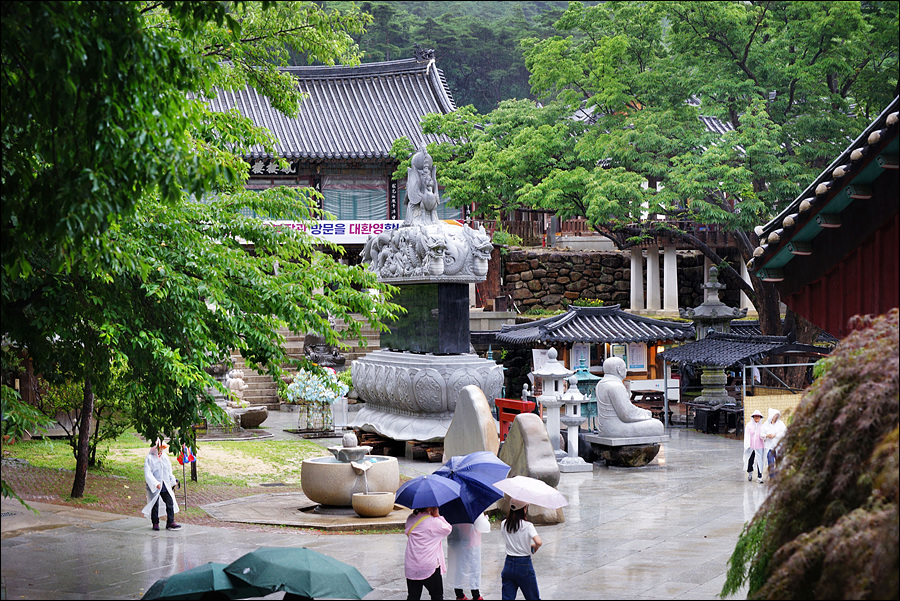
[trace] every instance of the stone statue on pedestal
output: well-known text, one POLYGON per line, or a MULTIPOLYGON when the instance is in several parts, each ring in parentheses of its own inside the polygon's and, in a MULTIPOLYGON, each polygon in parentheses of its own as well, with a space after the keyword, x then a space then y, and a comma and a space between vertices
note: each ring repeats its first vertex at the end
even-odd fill
POLYGON ((650 411, 637 407, 631 403, 630 396, 623 382, 628 370, 625 363, 620 357, 609 357, 603 364, 604 375, 596 387, 596 397, 598 405, 598 430, 600 435, 605 437, 630 438, 665 435, 665 429, 662 422, 653 418, 650 411))
POLYGON ((423 148, 413 155, 407 175, 407 190, 405 203, 407 208, 403 226, 416 225, 431 225, 439 222, 437 208, 440 202, 440 198, 437 190, 436 171, 431 157, 423 148))
POLYGON ((493 246, 482 225, 477 230, 439 220, 437 209, 440 203, 435 169, 431 156, 422 148, 411 159, 412 165, 408 170, 407 207, 405 219, 401 227, 370 236, 361 253, 362 260, 378 275, 381 281, 389 283, 476 283, 484 279, 493 246))

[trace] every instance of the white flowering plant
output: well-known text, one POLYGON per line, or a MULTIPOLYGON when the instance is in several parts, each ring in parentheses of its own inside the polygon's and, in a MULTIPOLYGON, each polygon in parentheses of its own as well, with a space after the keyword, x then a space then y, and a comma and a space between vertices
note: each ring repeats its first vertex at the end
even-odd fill
POLYGON ((336 370, 324 366, 325 376, 301 368, 297 372, 291 384, 287 386, 287 400, 291 403, 315 403, 332 405, 338 399, 345 395, 350 388, 338 378, 336 370))

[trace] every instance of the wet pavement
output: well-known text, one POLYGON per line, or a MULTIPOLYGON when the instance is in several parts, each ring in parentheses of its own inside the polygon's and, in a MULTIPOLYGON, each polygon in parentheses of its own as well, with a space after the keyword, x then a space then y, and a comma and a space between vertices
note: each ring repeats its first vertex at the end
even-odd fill
MULTIPOLYGON (((765 498, 768 485, 748 482, 740 468, 742 442, 679 427, 668 428, 669 439, 651 465, 640 468, 612 468, 597 464, 591 473, 562 473, 559 488, 571 504, 564 509, 566 523, 537 527, 544 544, 533 559, 543 599, 716 599, 724 583, 727 563, 741 530, 765 498)), ((186 526, 180 530, 152 532, 147 519, 31 502, 42 513, 37 517, 14 500, 2 499, 2 599, 138 599, 159 578, 212 561, 227 563, 260 546, 305 546, 356 566, 374 589, 365 599, 403 599, 407 594, 402 562, 406 539, 401 532, 342 534, 285 528, 284 532, 251 532, 229 528, 226 520, 221 527, 186 526)), ((483 536, 481 593, 485 599, 498 599, 504 554, 502 537, 495 522, 491 532, 483 536)), ((248 489, 248 496, 233 504, 238 514, 292 512, 292 502, 274 503, 272 499, 248 489)), ((282 429, 295 427, 293 414, 274 412, 265 424, 278 439, 297 439, 282 429)), ((401 473, 410 477, 433 472, 440 464, 399 458, 401 473)), ((339 444, 336 438, 315 440, 323 446, 339 444)), ((445 597, 453 598, 451 583, 444 581, 445 597)), ((280 599, 280 591, 266 598, 280 599)), ((734 597, 745 598, 746 590, 734 597)))

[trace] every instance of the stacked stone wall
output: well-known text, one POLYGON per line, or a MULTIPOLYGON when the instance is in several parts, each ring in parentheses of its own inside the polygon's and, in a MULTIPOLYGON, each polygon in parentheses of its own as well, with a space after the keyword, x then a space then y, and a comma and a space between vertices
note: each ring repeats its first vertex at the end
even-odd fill
MULTIPOLYGON (((630 309, 630 253, 621 251, 575 251, 536 249, 511 249, 503 257, 503 279, 502 293, 511 299, 522 312, 538 307, 549 311, 563 309, 577 299, 598 299, 605 305, 620 305, 624 309, 630 309)), ((677 253, 678 281, 678 303, 681 308, 695 307, 703 302, 704 260, 700 254, 677 253)), ((730 285, 723 295, 723 301, 732 306, 738 306, 738 291, 730 285)), ((664 285, 663 268, 661 264, 659 282, 664 285)))

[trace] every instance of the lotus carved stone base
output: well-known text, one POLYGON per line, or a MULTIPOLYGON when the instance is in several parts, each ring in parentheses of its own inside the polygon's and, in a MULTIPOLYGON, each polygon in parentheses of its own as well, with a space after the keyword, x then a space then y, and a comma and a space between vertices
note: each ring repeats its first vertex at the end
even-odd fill
POLYGON ((378 350, 352 362, 353 386, 365 404, 354 417, 351 427, 377 433, 395 440, 439 441, 444 438, 453 416, 460 391, 467 385, 477 385, 489 401, 500 396, 503 379, 502 367, 493 361, 481 358, 474 354, 438 355, 378 350))

